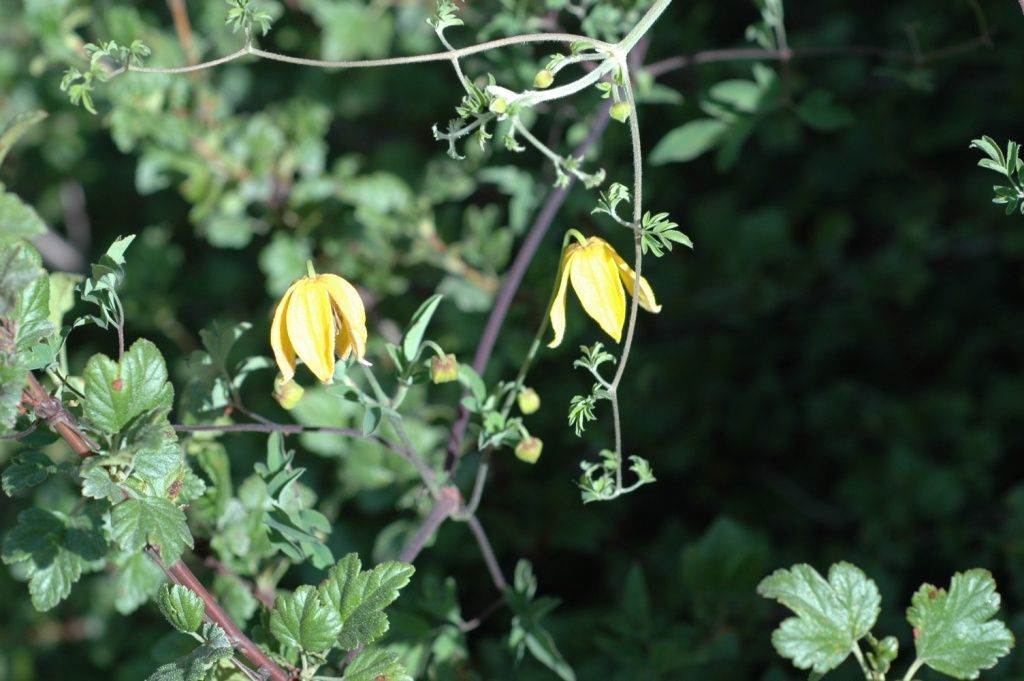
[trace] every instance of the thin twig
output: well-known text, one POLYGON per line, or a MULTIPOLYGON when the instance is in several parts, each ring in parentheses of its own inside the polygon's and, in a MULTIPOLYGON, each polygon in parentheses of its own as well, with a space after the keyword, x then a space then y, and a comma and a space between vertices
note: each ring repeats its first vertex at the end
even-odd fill
POLYGON ((178 38, 187 61, 189 65, 193 65, 198 62, 198 58, 192 38, 192 33, 186 5, 184 0, 167 0, 168 6, 172 14, 173 21, 178 38))
POLYGON ((23 392, 23 401, 32 408, 36 415, 68 443, 75 453, 84 458, 92 455, 94 450, 99 446, 80 430, 74 418, 66 409, 61 401, 51 396, 33 374, 29 373, 26 386, 23 392))
POLYGON ((498 563, 489 540, 479 520, 476 516, 471 516, 466 521, 477 542, 486 565, 495 586, 498 590, 504 592, 508 586, 501 569, 498 563))
MULTIPOLYGON (((475 352, 472 366, 479 375, 484 374, 514 297, 518 291, 525 273, 560 209, 567 197, 575 178, 570 176, 569 183, 563 187, 552 189, 532 225, 503 281, 475 352)), ((460 406, 459 415, 453 425, 447 448, 445 469, 451 473, 455 470, 469 419, 469 412, 460 406)), ((609 123, 608 109, 612 106, 610 100, 600 111, 587 137, 573 152, 574 157, 583 156, 600 138, 609 123)))
POLYGON ((441 489, 433 507, 417 532, 409 542, 402 550, 398 558, 400 562, 412 563, 422 550, 427 542, 444 522, 458 507, 461 501, 461 496, 457 488, 453 486, 448 486, 441 489))

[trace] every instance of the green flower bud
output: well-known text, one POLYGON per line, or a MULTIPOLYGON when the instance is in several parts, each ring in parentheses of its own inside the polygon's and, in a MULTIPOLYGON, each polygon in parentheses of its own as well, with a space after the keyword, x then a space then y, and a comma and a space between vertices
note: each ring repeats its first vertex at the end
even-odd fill
POLYGON ((304 393, 304 389, 292 379, 285 382, 280 382, 282 377, 280 373, 274 383, 274 397, 283 408, 287 410, 293 409, 301 399, 304 393))
POLYGON ((435 355, 431 359, 431 365, 430 370, 432 382, 436 384, 451 382, 458 379, 458 362, 453 354, 447 354, 443 357, 435 355))
POLYGON ((629 103, 621 101, 612 105, 609 111, 609 115, 616 120, 624 123, 627 121, 631 114, 632 109, 629 103))
POLYGON ((530 436, 521 440, 515 448, 515 456, 522 461, 529 463, 535 463, 539 458, 542 452, 543 446, 543 442, 538 438, 530 436))
POLYGON ((489 110, 493 113, 499 114, 505 114, 507 111, 509 106, 508 101, 500 97, 492 101, 489 106, 489 110))
POLYGON ((517 403, 520 411, 525 415, 533 414, 540 408, 541 401, 539 396, 533 388, 523 387, 517 396, 517 403))
POLYGON ((554 75, 550 70, 544 69, 536 73, 534 80, 534 87, 541 89, 545 89, 551 86, 554 80, 554 75))

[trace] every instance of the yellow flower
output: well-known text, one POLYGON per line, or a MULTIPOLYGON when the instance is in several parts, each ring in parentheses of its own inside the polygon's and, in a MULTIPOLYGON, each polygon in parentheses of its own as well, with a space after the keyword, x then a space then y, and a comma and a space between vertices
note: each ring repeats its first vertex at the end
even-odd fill
MULTIPOLYGON (((600 327, 616 341, 620 341, 626 314, 626 304, 623 287, 632 295, 635 276, 634 270, 625 262, 605 240, 592 236, 583 243, 573 242, 565 247, 559 268, 557 287, 551 305, 549 314, 554 336, 548 347, 557 347, 563 339, 565 327, 565 306, 567 287, 571 283, 586 313, 598 323, 600 327)), ((647 281, 641 276, 638 305, 649 311, 657 313, 661 310, 647 281)))
POLYGON ((332 274, 316 274, 308 264, 309 275, 294 282, 285 293, 275 310, 269 340, 284 384, 294 377, 297 356, 323 384, 332 384, 336 356, 346 359, 353 352, 360 361, 365 356, 367 335, 364 306, 355 288, 342 277, 332 274))

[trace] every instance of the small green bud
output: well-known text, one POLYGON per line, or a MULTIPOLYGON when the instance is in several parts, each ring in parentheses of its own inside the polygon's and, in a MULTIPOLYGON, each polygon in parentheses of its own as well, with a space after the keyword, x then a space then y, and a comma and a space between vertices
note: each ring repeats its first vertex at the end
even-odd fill
POLYGON ((436 384, 451 382, 457 380, 458 376, 458 362, 453 354, 447 354, 443 357, 436 355, 431 358, 431 365, 430 370, 432 382, 436 384))
POLYGON ((280 380, 281 376, 280 373, 274 383, 274 397, 283 408, 287 410, 293 409, 301 399, 304 393, 304 389, 292 379, 283 384, 280 380))
POLYGON ((499 114, 504 114, 507 112, 509 105, 506 99, 499 97, 492 101, 489 106, 489 110, 493 113, 499 114))
POLYGON ((543 443, 539 438, 528 436, 520 441, 515 448, 515 456, 522 461, 532 464, 538 460, 542 452, 543 447, 543 443))
POLYGON ((610 116, 617 121, 625 123, 630 116, 632 110, 630 104, 621 100, 612 105, 609 111, 610 116))
POLYGON ((897 639, 893 636, 887 636, 878 642, 877 649, 878 656, 888 662, 892 662, 897 658, 899 650, 899 644, 897 639))
POLYGON ((517 403, 520 411, 525 415, 533 414, 538 410, 541 404, 540 397, 533 388, 525 387, 519 391, 517 398, 517 403))
POLYGON ((534 79, 534 87, 541 89, 545 89, 551 86, 554 80, 554 75, 550 70, 544 69, 537 72, 534 79))

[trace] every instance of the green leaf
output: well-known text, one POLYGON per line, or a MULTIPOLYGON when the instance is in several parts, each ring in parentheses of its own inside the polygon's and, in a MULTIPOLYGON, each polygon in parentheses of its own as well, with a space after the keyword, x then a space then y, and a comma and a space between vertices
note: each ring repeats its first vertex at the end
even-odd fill
POLYGON ((687 162, 714 148, 718 143, 728 127, 727 123, 714 119, 698 119, 687 123, 669 132, 665 137, 661 139, 652 151, 650 157, 650 162, 654 165, 660 165, 673 162, 687 162))
POLYGON ((114 606, 121 615, 131 614, 156 594, 165 578, 163 571, 146 553, 137 552, 135 553, 120 553, 114 560, 117 569, 114 575, 114 606))
POLYGON ((27 562, 31 600, 37 610, 44 611, 53 607, 70 594, 72 586, 84 572, 100 569, 107 547, 101 528, 99 514, 91 513, 70 517, 33 507, 19 514, 17 526, 5 537, 2 553, 3 561, 8 564, 27 562))
POLYGON ((270 631, 281 643, 307 652, 320 653, 330 649, 342 629, 342 622, 338 612, 314 586, 303 585, 292 594, 279 596, 270 617, 270 631))
POLYGON ((849 125, 854 122, 854 118, 850 111, 834 101, 834 95, 830 92, 818 89, 811 92, 796 106, 795 111, 799 119, 809 127, 823 131, 832 131, 849 125))
POLYGON ((836 668, 847 658, 856 642, 868 633, 876 622, 880 609, 881 598, 877 587, 859 568, 841 561, 830 568, 827 582, 812 566, 804 564, 795 565, 789 570, 781 569, 762 580, 757 589, 760 596, 779 601, 798 615, 787 619, 773 632, 772 641, 779 655, 792 660, 797 668, 824 673, 836 668))
POLYGON ((39 254, 30 246, 23 242, 17 242, 5 245, 0 239, 0 317, 8 316, 19 303, 22 293, 32 282, 44 274, 39 254))
POLYGON ((912 605, 907 611, 907 619, 914 628, 915 645, 918 659, 934 670, 958 679, 976 679, 981 670, 992 668, 1000 658, 1008 654, 1015 642, 1013 635, 1002 621, 991 619, 999 610, 1000 600, 994 580, 988 570, 974 569, 953 575, 948 592, 929 584, 922 585, 912 598, 912 605))
POLYGON ((557 599, 544 597, 536 598, 537 582, 529 561, 520 560, 516 568, 513 586, 507 589, 505 593, 507 602, 514 615, 508 644, 521 657, 525 650, 565 681, 575 681, 575 673, 558 649, 552 636, 543 625, 543 618, 558 606, 557 599))
POLYGON ((51 335, 55 329, 49 321, 49 283, 47 277, 39 277, 27 285, 21 294, 13 318, 16 324, 15 345, 16 352, 21 353, 21 364, 28 369, 38 369, 52 363, 53 352, 46 352, 47 347, 39 347, 39 343, 51 335))
POLYGON ((162 561, 167 565, 175 564, 186 547, 193 547, 193 540, 188 528, 184 513, 171 501, 161 498, 140 498, 128 500, 114 506, 111 512, 111 536, 121 549, 128 552, 144 550, 148 544, 159 550, 162 561))
POLYGON ((183 480, 188 469, 185 463, 180 446, 174 442, 167 442, 162 446, 155 449, 145 449, 138 452, 135 457, 133 463, 132 479, 140 484, 135 489, 140 489, 148 496, 174 498, 169 492, 169 488, 183 480))
POLYGON ((17 492, 39 484, 52 474, 71 471, 73 467, 70 463, 55 464, 43 453, 36 451, 27 451, 14 456, 12 463, 4 470, 2 478, 2 489, 8 496, 12 496, 17 492))
POLYGON ((44 111, 39 110, 35 111, 23 112, 11 118, 0 132, 0 165, 9 151, 18 140, 32 127, 46 118, 48 114, 44 111))
POLYGON ((430 321, 443 297, 441 294, 434 294, 425 301, 417 310, 412 317, 402 341, 402 350, 407 362, 414 362, 419 354, 422 341, 430 321))
POLYGON ((169 664, 162 666, 155 671, 146 681, 206 681, 209 671, 221 661, 230 658, 234 652, 227 635, 221 627, 215 624, 207 623, 202 626, 201 636, 204 640, 203 644, 192 651, 189 655, 169 664))
POLYGON ((166 585, 160 590, 157 600, 158 607, 163 615, 174 628, 183 633, 190 633, 198 630, 202 623, 205 612, 205 606, 201 598, 193 591, 183 585, 176 584, 172 585, 166 585))
POLYGON ((46 226, 34 209, 14 194, 9 192, 1 192, 0 197, 0 239, 27 239, 46 233, 46 226))
POLYGON ((85 393, 84 414, 91 424, 108 433, 118 433, 130 421, 144 411, 161 407, 170 407, 173 399, 173 389, 168 381, 167 369, 160 351, 148 340, 140 339, 131 346, 119 364, 103 354, 94 355, 87 363, 84 371, 85 393))
POLYGON ((343 681, 413 681, 413 678, 401 664, 396 653, 380 648, 370 648, 360 653, 345 669, 343 681))
POLYGON ((319 587, 326 599, 338 612, 343 626, 338 641, 342 648, 349 651, 372 642, 384 634, 389 628, 388 619, 383 610, 398 597, 400 589, 407 585, 414 571, 413 566, 395 561, 385 562, 368 571, 361 571, 361 562, 355 553, 343 557, 330 571, 327 580, 319 587))
POLYGON ((86 497, 94 499, 106 499, 113 504, 122 501, 126 494, 111 478, 105 467, 98 465, 100 459, 94 458, 83 465, 83 470, 81 474, 82 482, 82 494, 86 497))

